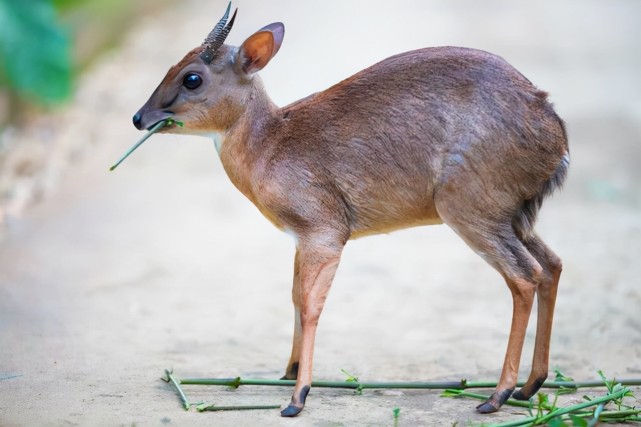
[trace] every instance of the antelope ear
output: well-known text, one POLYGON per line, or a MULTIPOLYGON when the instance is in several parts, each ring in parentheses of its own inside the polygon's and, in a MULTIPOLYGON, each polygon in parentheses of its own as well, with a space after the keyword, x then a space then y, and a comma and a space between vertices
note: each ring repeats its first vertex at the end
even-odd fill
POLYGON ((279 22, 267 25, 252 35, 241 45, 238 56, 236 60, 236 66, 244 73, 248 75, 252 74, 264 68, 267 64, 277 53, 282 43, 284 35, 284 25, 279 22))

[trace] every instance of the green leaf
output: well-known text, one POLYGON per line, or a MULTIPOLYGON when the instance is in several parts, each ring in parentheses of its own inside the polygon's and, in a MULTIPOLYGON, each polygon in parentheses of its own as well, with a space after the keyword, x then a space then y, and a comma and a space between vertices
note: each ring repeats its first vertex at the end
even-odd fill
POLYGON ((558 367, 554 368, 555 376, 555 377, 554 381, 559 382, 570 382, 574 381, 574 379, 563 374, 558 367))
POLYGON ((234 382, 230 383, 229 387, 233 389, 238 389, 241 384, 241 377, 237 377, 232 381, 234 382))
POLYGON ((69 36, 57 23, 56 13, 50 0, 0 0, 0 85, 6 84, 23 97, 45 104, 62 101, 70 95, 72 71, 69 36))
POLYGON ((574 427, 587 427, 588 425, 588 421, 583 418, 579 416, 573 414, 569 414, 570 418, 574 427))
POLYGON ((537 392, 537 397, 539 406, 543 406, 549 403, 549 398, 548 394, 540 392, 538 394, 537 392))
POLYGON ((568 427, 568 425, 559 417, 555 418, 552 418, 552 419, 548 421, 547 425, 551 427, 568 427))
POLYGON ((577 392, 577 388, 565 387, 559 387, 556 393, 559 395, 573 394, 577 392))
POLYGON ((165 125, 168 126, 174 125, 174 124, 180 127, 184 127, 184 122, 178 121, 170 117, 171 118, 166 119, 165 121, 165 125))
POLYGON ((610 394, 614 392, 613 388, 614 384, 614 381, 608 381, 606 377, 602 371, 601 370, 597 371, 597 372, 599 376, 604 383, 610 394))
POLYGON ((446 389, 439 395, 442 397, 459 397, 463 392, 463 390, 453 389, 446 389))
POLYGON ((354 382, 358 383, 359 382, 359 378, 347 372, 345 369, 341 368, 340 371, 348 377, 344 380, 347 382, 354 382))

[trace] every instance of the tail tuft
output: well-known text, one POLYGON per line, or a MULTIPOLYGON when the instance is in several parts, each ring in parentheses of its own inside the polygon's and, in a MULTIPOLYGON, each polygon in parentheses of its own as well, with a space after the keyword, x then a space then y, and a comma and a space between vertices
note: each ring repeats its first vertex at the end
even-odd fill
POLYGON ((517 216, 513 219, 513 227, 518 237, 523 240, 527 240, 533 230, 537 215, 545 198, 553 193, 556 189, 561 187, 566 178, 569 167, 570 160, 569 153, 566 152, 554 173, 547 182, 546 181, 541 190, 535 197, 524 201, 523 205, 517 216))

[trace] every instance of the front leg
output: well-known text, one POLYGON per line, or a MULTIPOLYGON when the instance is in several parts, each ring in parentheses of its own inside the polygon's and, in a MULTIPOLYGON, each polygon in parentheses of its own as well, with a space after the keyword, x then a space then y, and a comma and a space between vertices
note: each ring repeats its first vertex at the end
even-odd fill
POLYGON ((304 407, 306 399, 311 387, 314 343, 317 325, 321 313, 337 268, 344 243, 333 245, 317 245, 313 239, 308 239, 300 243, 297 249, 293 293, 294 304, 300 326, 295 328, 294 343, 287 374, 293 373, 296 367, 297 380, 291 401, 287 407, 281 411, 281 416, 290 417, 298 415, 304 407))

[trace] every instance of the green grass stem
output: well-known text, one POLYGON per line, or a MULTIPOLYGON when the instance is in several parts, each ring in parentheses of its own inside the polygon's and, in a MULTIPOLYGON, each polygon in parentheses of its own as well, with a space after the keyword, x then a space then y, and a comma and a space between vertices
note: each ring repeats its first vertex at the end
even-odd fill
MULTIPOLYGON (((474 382, 463 380, 460 381, 440 382, 367 382, 345 381, 312 381, 312 387, 327 388, 362 389, 437 389, 441 390, 450 389, 462 390, 476 388, 493 388, 497 387, 497 382, 474 382)), ((295 380, 250 379, 237 377, 238 378, 228 378, 180 379, 181 384, 188 385, 207 385, 228 386, 236 388, 242 385, 271 386, 295 386, 295 380)), ((603 381, 565 382, 546 381, 542 387, 556 389, 561 388, 576 389, 581 388, 604 387, 603 381)), ((616 380, 624 386, 641 386, 641 379, 631 379, 627 380, 616 380)), ((517 386, 522 386, 525 382, 519 382, 517 386)))
MULTIPOLYGON (((446 389, 441 395, 441 397, 466 397, 480 400, 484 401, 489 399, 489 395, 480 394, 468 392, 460 389, 446 389)), ((529 408, 532 406, 530 402, 526 401, 521 401, 513 399, 509 399, 504 403, 507 405, 524 408, 529 408)), ((544 409, 552 409, 550 405, 544 404, 540 406, 544 409)))
MULTIPOLYGON (((603 411, 604 404, 612 401, 619 402, 631 392, 627 387, 616 389, 613 385, 615 381, 608 383, 603 381, 546 381, 542 388, 575 390, 581 388, 589 388, 608 387, 608 394, 573 406, 558 408, 554 402, 550 403, 543 399, 536 403, 527 402, 510 399, 505 404, 522 408, 540 410, 539 415, 493 425, 496 427, 506 427, 544 424, 555 418, 567 419, 571 416, 589 419, 591 423, 598 421, 641 421, 641 409, 628 408, 624 410, 603 411), (597 407, 601 410, 585 411, 590 407, 597 407), (540 411, 549 411, 544 416, 540 411)), ((490 396, 469 392, 463 390, 477 388, 495 388, 497 384, 493 382, 472 382, 467 380, 443 382, 363 382, 355 381, 356 377, 350 375, 348 381, 313 381, 311 387, 361 390, 366 389, 437 389, 444 390, 442 396, 451 397, 464 397, 485 400, 490 396)), ((178 392, 186 410, 190 405, 180 385, 202 385, 225 386, 236 388, 242 385, 291 387, 295 385, 296 380, 284 380, 228 378, 176 379, 169 370, 165 370, 167 381, 171 381, 178 392)), ((213 404, 201 404, 197 406, 197 411, 223 411, 279 408, 279 405, 261 405, 217 406, 213 404)), ((623 386, 641 386, 641 379, 615 380, 623 386)), ((517 386, 522 386, 524 382, 519 382, 517 386)))
POLYGON ((165 369, 165 373, 167 377, 167 381, 172 383, 176 389, 180 397, 182 403, 185 410, 189 410, 190 406, 190 404, 185 394, 180 386, 180 381, 175 378, 172 374, 172 372, 167 369, 165 369))
POLYGON ((112 171, 116 168, 132 153, 143 143, 152 135, 158 131, 167 124, 169 119, 165 119, 167 120, 162 120, 157 123, 152 127, 149 130, 144 136, 125 153, 116 163, 109 168, 110 171, 112 171))
POLYGON ((200 412, 207 411, 226 411, 249 410, 261 410, 276 409, 280 409, 281 405, 250 405, 228 406, 217 406, 214 404, 202 404, 204 405, 199 405, 195 408, 200 412))
MULTIPOLYGON (((572 413, 576 413, 581 410, 593 406, 597 406, 623 397, 629 390, 625 388, 617 392, 596 398, 595 399, 566 407, 558 408, 552 410, 547 414, 542 416, 528 417, 516 420, 495 424, 491 427, 512 427, 524 425, 543 425, 548 423, 551 419, 568 415, 572 413)), ((604 411, 599 414, 599 419, 604 421, 613 419, 612 417, 608 417, 609 412, 604 411)), ((586 417, 593 416, 590 412, 586 414, 580 414, 586 417)))
MULTIPOLYGON (((462 388, 465 382, 366 382, 344 381, 312 381, 312 387, 325 388, 364 389, 435 389, 462 388)), ((180 379, 182 385, 207 385, 228 386, 236 388, 242 385, 271 386, 294 386, 297 381, 293 380, 245 379, 238 377, 237 378, 217 379, 180 379)), ((490 384, 486 387, 492 387, 490 384)))

